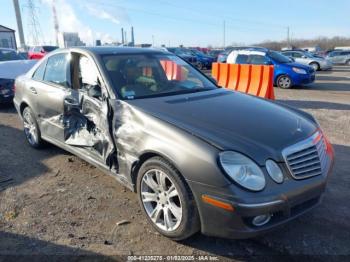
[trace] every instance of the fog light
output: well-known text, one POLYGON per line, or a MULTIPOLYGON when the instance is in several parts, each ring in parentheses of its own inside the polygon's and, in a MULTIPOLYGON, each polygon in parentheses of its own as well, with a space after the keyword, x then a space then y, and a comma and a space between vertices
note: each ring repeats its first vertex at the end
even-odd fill
POLYGON ((260 215, 253 218, 252 223, 255 226, 262 226, 266 224, 270 221, 271 217, 271 215, 269 214, 263 214, 265 215, 260 215))

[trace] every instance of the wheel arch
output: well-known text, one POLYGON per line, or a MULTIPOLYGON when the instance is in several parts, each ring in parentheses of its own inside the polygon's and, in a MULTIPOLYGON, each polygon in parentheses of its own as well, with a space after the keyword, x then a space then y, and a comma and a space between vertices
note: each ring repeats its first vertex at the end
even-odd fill
POLYGON ((174 166, 174 168, 178 171, 182 178, 186 181, 185 177, 183 175, 178 167, 172 159, 168 156, 162 153, 155 151, 149 150, 141 153, 136 161, 132 164, 131 168, 131 172, 130 176, 132 181, 131 181, 133 185, 133 191, 137 193, 137 187, 136 183, 138 175, 138 173, 142 165, 148 160, 154 157, 160 157, 164 159, 172 165, 174 166))
POLYGON ((30 107, 31 109, 30 105, 25 101, 22 101, 19 108, 20 111, 20 115, 23 116, 23 112, 26 107, 30 107))
POLYGON ((319 69, 320 67, 320 63, 316 61, 311 61, 309 64, 310 67, 312 64, 317 64, 319 69))

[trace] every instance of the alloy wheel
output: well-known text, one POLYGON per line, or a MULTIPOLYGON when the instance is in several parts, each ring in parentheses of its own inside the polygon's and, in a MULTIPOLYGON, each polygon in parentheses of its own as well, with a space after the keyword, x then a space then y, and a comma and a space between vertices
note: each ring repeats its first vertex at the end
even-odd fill
POLYGON ((38 140, 37 131, 36 125, 32 116, 28 110, 26 110, 23 115, 24 130, 28 141, 31 145, 33 145, 37 144, 38 140))
POLYGON ((181 222, 182 218, 182 207, 180 198, 178 190, 175 185, 171 178, 162 171, 158 169, 151 169, 145 173, 142 179, 141 186, 141 198, 142 202, 147 214, 155 225, 160 229, 164 231, 169 232, 176 230, 179 226, 181 222))
POLYGON ((286 76, 283 76, 279 78, 278 82, 278 86, 282 88, 290 88, 291 84, 291 82, 290 78, 286 76))

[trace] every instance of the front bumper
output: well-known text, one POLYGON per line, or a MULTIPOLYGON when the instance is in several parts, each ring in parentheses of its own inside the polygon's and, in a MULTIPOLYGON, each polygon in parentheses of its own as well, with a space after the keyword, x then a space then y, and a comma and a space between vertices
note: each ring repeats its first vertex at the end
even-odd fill
POLYGON ((312 74, 308 74, 302 75, 303 74, 298 75, 295 77, 293 77, 292 81, 294 85, 300 85, 313 83, 315 80, 315 73, 310 73, 312 74))
MULTIPOLYGON (((264 190, 260 192, 249 192, 240 188, 234 184, 224 188, 216 188, 190 181, 188 182, 195 196, 201 220, 201 230, 203 234, 220 237, 237 239, 244 238, 250 238, 267 232, 299 216, 308 211, 321 202, 322 195, 325 190, 328 175, 332 168, 330 165, 329 171, 325 174, 302 180, 296 180, 288 176, 283 183, 279 185, 273 182, 269 176, 266 176, 267 184, 264 190), (231 204, 234 210, 230 211, 203 202, 201 198, 204 194, 220 201, 231 204), (256 216, 265 214, 271 214, 271 220, 263 226, 256 227, 252 223, 252 219, 256 216)), ((287 172, 287 167, 283 167, 284 171, 287 172)))

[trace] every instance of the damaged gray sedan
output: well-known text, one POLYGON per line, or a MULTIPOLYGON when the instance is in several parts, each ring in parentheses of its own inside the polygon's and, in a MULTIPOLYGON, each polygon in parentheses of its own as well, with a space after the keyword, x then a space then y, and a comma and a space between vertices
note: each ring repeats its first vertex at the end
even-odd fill
POLYGON ((141 206, 149 222, 163 235, 176 240, 184 239, 199 231, 204 234, 232 238, 252 237, 272 229, 304 213, 319 203, 333 164, 333 149, 313 117, 305 112, 251 96, 218 88, 214 82, 180 58, 167 52, 149 49, 96 47, 92 48, 75 48, 58 50, 47 56, 25 75, 18 78, 15 83, 16 90, 14 103, 23 121, 25 135, 30 145, 35 148, 41 147, 45 141, 58 146, 78 156, 101 169, 138 194, 141 206))

